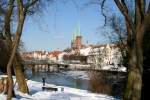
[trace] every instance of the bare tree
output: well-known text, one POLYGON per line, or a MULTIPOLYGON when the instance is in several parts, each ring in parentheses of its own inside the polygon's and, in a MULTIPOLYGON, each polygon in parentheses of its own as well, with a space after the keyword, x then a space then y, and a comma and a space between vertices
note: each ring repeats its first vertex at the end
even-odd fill
MULTIPOLYGON (((123 99, 126 100, 140 100, 141 96, 142 81, 143 67, 143 50, 142 48, 143 36, 147 29, 148 31, 147 25, 149 21, 150 11, 150 1, 144 0, 133 0, 132 6, 133 4, 133 9, 134 13, 133 14, 133 18, 129 13, 132 9, 127 5, 129 1, 127 0, 114 0, 114 2, 123 16, 125 21, 127 34, 127 44, 128 60, 128 80, 125 93, 123 99)), ((102 13, 105 15, 103 12, 104 9, 104 5, 107 0, 100 0, 102 1, 101 3, 102 13)), ((107 17, 105 16, 104 16, 105 18, 107 17)))
MULTIPOLYGON (((11 0, 5 1, 7 0, 3 0, 1 1, 0 2, 0 13, 3 17, 4 15, 4 23, 3 34, 7 41, 10 53, 10 57, 9 61, 7 65, 7 70, 9 86, 8 89, 8 95, 7 99, 10 100, 12 96, 13 87, 12 72, 12 66, 13 66, 16 77, 18 83, 19 89, 21 92, 28 93, 28 89, 23 72, 22 71, 22 66, 20 60, 20 58, 17 52, 20 41, 20 38, 21 36, 24 23, 25 20, 27 15, 31 15, 35 13, 37 11, 41 11, 41 7, 44 7, 45 1, 44 2, 41 0, 11 0), (12 30, 11 24, 13 20, 13 17, 15 17, 16 18, 15 23, 17 23, 17 27, 15 31, 15 36, 13 40, 12 38, 12 34, 11 30, 12 30), (12 16, 13 14, 14 16, 12 16)), ((46 0, 49 1, 53 1, 51 0, 46 0)))

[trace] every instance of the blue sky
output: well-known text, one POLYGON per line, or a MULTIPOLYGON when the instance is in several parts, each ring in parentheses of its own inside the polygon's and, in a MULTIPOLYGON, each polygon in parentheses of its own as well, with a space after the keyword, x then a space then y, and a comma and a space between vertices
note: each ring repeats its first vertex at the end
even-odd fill
POLYGON ((107 43, 108 41, 105 36, 102 35, 102 33, 101 28, 98 32, 98 28, 103 26, 104 22, 104 18, 103 17, 100 13, 100 7, 94 5, 87 6, 83 5, 86 4, 88 0, 75 0, 78 6, 78 8, 72 1, 66 0, 69 1, 65 3, 57 1, 52 4, 50 4, 42 13, 38 13, 38 15, 31 16, 26 19, 23 31, 22 40, 25 44, 25 48, 28 50, 46 50, 48 51, 58 49, 62 50, 68 47, 70 47, 70 44, 73 32, 77 29, 78 23, 80 22, 81 35, 83 36, 83 43, 87 43, 88 40, 88 44, 107 43))

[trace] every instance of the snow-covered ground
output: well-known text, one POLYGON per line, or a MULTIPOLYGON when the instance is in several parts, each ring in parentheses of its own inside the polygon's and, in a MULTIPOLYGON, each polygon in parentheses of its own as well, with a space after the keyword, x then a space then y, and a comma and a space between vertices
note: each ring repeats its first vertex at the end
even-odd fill
MULTIPOLYGON (((57 89, 59 90, 55 92, 53 91, 42 91, 42 84, 41 82, 31 81, 33 80, 28 80, 27 82, 29 89, 30 93, 28 94, 24 94, 18 91, 17 88, 17 84, 15 87, 16 98, 11 99, 14 100, 116 100, 113 97, 101 94, 99 94, 91 93, 85 90, 83 90, 72 88, 61 86, 56 86, 52 84, 46 84, 46 86, 55 87, 59 88, 57 89), (61 91, 62 87, 64 90, 65 91, 61 91)), ((6 95, 2 94, 0 94, 0 100, 6 100, 6 95)), ((15 82, 15 79, 13 76, 14 80, 15 82)))
MULTIPOLYGON (((127 68, 126 70, 126 67, 122 66, 117 67, 119 66, 110 65, 106 65, 108 66, 103 66, 101 69, 102 70, 115 71, 122 72, 126 72, 127 68)), ((99 67, 97 68, 94 69, 100 69, 99 67)))
POLYGON ((79 78, 77 79, 82 79, 89 80, 88 74, 87 73, 89 72, 85 71, 63 71, 65 72, 61 72, 66 76, 73 77, 74 79, 79 78))

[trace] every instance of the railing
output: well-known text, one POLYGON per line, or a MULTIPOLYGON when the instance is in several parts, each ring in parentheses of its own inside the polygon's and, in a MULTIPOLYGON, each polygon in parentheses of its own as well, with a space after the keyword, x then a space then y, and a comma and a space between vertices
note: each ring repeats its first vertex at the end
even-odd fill
POLYGON ((59 61, 47 60, 48 59, 44 60, 39 60, 35 59, 37 60, 34 59, 32 60, 24 60, 23 59, 22 64, 27 65, 31 65, 32 64, 37 65, 35 64, 39 65, 37 64, 41 65, 40 64, 42 65, 43 64, 69 64, 67 62, 63 61, 59 61))

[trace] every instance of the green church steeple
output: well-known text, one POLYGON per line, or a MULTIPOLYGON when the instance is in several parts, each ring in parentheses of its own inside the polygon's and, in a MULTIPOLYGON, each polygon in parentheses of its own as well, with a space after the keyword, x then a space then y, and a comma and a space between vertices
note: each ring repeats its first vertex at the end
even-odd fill
POLYGON ((80 25, 80 23, 78 23, 77 27, 75 32, 76 36, 81 36, 80 25))
POLYGON ((72 40, 72 42, 75 41, 75 40, 77 36, 81 36, 80 25, 80 23, 78 23, 78 25, 76 29, 73 33, 72 40))
POLYGON ((77 27, 77 36, 81 36, 80 27, 80 22, 77 27))
POLYGON ((75 41, 76 37, 76 35, 77 34, 73 33, 72 40, 72 42, 75 41))

